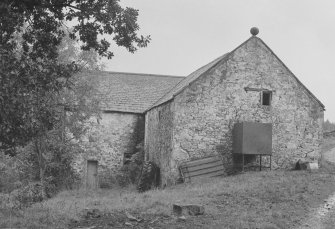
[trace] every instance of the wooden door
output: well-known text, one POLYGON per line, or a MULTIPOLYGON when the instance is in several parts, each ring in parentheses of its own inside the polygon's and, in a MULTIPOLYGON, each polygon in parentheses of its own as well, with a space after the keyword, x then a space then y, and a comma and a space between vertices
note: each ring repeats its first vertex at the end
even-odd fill
POLYGON ((98 186, 98 163, 97 161, 89 160, 87 162, 87 188, 92 189, 96 189, 98 186))

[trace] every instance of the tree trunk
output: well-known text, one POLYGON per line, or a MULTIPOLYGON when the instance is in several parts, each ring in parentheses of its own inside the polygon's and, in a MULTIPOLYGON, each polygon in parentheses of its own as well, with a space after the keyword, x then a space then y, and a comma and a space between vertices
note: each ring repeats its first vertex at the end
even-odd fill
POLYGON ((45 183, 46 185, 45 178, 45 166, 43 154, 43 150, 42 143, 43 145, 43 140, 36 138, 35 140, 36 154, 37 152, 39 170, 39 175, 41 187, 41 192, 43 200, 47 199, 46 190, 45 183))

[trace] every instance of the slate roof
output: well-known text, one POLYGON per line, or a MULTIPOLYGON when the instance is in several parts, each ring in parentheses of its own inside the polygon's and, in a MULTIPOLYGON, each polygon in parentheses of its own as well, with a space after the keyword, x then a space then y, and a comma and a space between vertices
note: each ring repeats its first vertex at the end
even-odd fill
POLYGON ((318 102, 324 110, 324 105, 316 98, 288 68, 265 43, 259 38, 253 36, 244 42, 232 51, 221 56, 204 66, 193 72, 186 77, 165 75, 146 74, 136 73, 112 72, 101 71, 97 72, 90 72, 89 74, 97 79, 97 91, 98 95, 101 99, 100 104, 101 109, 105 111, 110 111, 136 113, 144 113, 149 110, 171 100, 193 82, 206 72, 213 68, 220 62, 227 61, 230 55, 237 49, 253 38, 259 39, 283 65, 292 75, 302 87, 306 90, 308 94, 318 102))
POLYGON ((100 108, 105 111, 113 111, 135 113, 143 113, 152 106, 154 102, 155 102, 170 90, 185 77, 164 75, 145 74, 133 73, 115 72, 98 71, 85 73, 96 79, 97 94, 100 98, 100 108))

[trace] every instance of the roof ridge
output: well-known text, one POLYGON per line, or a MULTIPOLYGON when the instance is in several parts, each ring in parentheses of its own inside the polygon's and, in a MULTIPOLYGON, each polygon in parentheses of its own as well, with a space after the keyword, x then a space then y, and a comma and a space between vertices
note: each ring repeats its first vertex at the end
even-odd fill
POLYGON ((113 74, 111 73, 121 74, 136 75, 145 76, 162 77, 181 78, 185 78, 185 76, 179 76, 169 75, 159 74, 143 73, 128 72, 124 72, 110 71, 102 71, 100 72, 108 73, 113 74))

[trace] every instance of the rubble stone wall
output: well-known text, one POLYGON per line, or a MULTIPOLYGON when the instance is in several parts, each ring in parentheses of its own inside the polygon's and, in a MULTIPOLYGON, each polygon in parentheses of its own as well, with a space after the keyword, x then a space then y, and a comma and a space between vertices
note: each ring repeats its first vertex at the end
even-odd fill
POLYGON ((174 121, 172 159, 169 170, 178 178, 178 166, 181 162, 212 155, 222 154, 227 174, 232 170, 233 165, 232 146, 232 128, 235 123, 244 121, 268 123, 273 123, 273 147, 272 168, 290 168, 294 162, 301 158, 307 158, 311 160, 318 160, 320 156, 320 147, 322 140, 323 109, 297 81, 287 69, 265 45, 255 36, 232 53, 227 61, 221 61, 212 69, 191 84, 174 98, 174 121), (271 106, 261 105, 261 90, 268 90, 272 92, 271 106))
POLYGON ((90 125, 90 129, 81 143, 82 147, 82 152, 78 154, 73 165, 75 169, 85 180, 86 172, 87 160, 94 160, 98 161, 98 171, 100 183, 105 182, 104 179, 109 179, 123 165, 124 157, 125 155, 134 153, 136 144, 144 140, 144 119, 143 115, 125 113, 105 112, 101 114, 101 119, 99 119, 94 123, 90 125))
POLYGON ((171 102, 168 102, 147 112, 146 115, 145 142, 145 146, 146 160, 150 160, 155 162, 160 168, 161 174, 161 185, 163 186, 170 185, 174 180, 174 175, 172 180, 170 179, 171 175, 171 159, 173 131, 173 118, 174 114, 173 105, 171 102))

